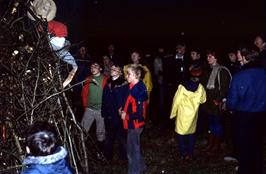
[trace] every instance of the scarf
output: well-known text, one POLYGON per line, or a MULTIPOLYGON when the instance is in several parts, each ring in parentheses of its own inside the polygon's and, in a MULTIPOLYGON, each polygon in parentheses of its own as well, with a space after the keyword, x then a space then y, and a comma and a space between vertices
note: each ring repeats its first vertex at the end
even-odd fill
POLYGON ((218 65, 216 65, 212 67, 212 71, 208 80, 208 82, 206 88, 209 89, 214 89, 215 87, 215 80, 217 76, 220 69, 220 66, 218 65))

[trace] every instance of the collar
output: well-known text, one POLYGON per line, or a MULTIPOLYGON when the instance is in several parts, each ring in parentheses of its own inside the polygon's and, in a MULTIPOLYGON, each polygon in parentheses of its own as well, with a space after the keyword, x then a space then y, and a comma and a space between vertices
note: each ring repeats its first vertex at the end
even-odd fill
POLYGON ((23 161, 23 164, 27 165, 30 164, 51 164, 56 162, 60 160, 65 158, 67 156, 67 152, 65 148, 61 146, 59 147, 58 147, 55 153, 50 155, 44 156, 30 156, 26 157, 23 161))

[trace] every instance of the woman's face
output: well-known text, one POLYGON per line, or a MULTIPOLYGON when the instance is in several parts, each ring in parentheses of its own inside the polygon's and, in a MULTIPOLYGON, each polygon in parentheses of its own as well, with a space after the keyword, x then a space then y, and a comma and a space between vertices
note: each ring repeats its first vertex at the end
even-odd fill
POLYGON ((134 64, 138 64, 140 59, 140 57, 139 53, 135 52, 134 51, 131 55, 131 59, 134 64))
POLYGON ((133 69, 128 68, 127 70, 127 74, 126 78, 129 84, 130 83, 134 81, 137 80, 137 76, 136 75, 132 70, 133 69))
POLYGON ((243 58, 240 51, 238 49, 237 54, 237 59, 240 63, 241 62, 243 61, 243 58))

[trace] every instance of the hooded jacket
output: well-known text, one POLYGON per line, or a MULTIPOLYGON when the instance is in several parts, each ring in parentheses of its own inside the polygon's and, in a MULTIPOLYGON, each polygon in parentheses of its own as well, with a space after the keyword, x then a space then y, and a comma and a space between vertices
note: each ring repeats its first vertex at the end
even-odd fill
POLYGON ((26 167, 22 170, 21 174, 67 174, 71 174, 73 173, 70 168, 66 160, 65 159, 67 155, 67 152, 64 147, 59 147, 54 154, 53 154, 46 156, 29 156, 24 159, 23 163, 26 167))
POLYGON ((176 92, 174 97, 171 111, 170 118, 171 119, 176 117, 176 125, 175 129, 176 133, 180 134, 181 135, 185 135, 195 133, 196 129, 198 113, 199 105, 205 102, 206 102, 206 93, 204 88, 200 83, 195 89, 195 85, 189 85, 190 89, 184 85, 180 84, 177 91, 176 92))

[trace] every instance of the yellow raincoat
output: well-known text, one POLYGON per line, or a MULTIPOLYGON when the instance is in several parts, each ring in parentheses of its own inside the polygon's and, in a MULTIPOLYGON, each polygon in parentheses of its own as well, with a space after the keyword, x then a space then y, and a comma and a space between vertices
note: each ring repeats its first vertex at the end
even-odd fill
POLYGON ((198 89, 194 92, 187 90, 183 85, 179 85, 174 97, 170 116, 170 119, 177 117, 176 119, 176 123, 175 132, 181 135, 184 135, 191 134, 195 133, 196 129, 198 114, 199 105, 205 102, 206 102, 206 93, 204 87, 200 84, 199 83, 198 89))
MULTIPOLYGON (((152 90, 153 87, 151 74, 147 66, 143 65, 141 65, 141 66, 145 72, 146 72, 144 77, 143 80, 142 80, 146 87, 148 94, 149 100, 150 98, 150 94, 152 90)), ((127 73, 127 69, 129 65, 125 65, 123 69, 125 78, 126 78, 127 73)))

